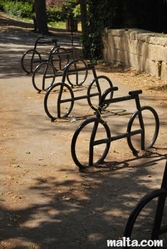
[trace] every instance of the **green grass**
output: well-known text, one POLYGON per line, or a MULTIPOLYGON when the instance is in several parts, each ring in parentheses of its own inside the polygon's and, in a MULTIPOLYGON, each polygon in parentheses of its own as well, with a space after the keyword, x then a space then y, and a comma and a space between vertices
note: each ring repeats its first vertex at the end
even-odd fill
POLYGON ((47 25, 50 26, 54 28, 62 29, 66 29, 66 22, 52 22, 47 25))
MULTIPOLYGON (((66 22, 60 21, 61 22, 57 22, 49 23, 48 26, 50 26, 54 28, 61 29, 66 29, 66 22)), ((78 26, 78 31, 81 31, 81 24, 79 21, 78 26)))

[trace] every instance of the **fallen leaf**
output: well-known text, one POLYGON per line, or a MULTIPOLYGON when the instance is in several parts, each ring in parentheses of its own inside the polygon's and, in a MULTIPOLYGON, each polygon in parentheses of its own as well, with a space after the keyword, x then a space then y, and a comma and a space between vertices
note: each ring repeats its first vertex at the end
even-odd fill
POLYGON ((62 178, 67 178, 68 176, 67 175, 63 175, 62 178))
POLYGON ((20 215, 15 215, 16 219, 21 219, 23 217, 20 215))

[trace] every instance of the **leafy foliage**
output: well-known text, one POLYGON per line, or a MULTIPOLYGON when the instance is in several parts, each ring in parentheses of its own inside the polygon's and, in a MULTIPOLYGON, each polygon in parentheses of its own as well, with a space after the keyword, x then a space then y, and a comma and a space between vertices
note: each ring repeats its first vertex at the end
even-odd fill
POLYGON ((101 32, 103 32, 106 27, 110 27, 117 28, 119 27, 122 21, 122 17, 121 15, 122 11, 122 6, 118 0, 88 0, 88 18, 87 27, 84 33, 82 38, 83 50, 84 57, 85 57, 92 60, 97 60, 102 58, 102 49, 103 47, 101 37, 101 32))
MULTIPOLYGON (((78 5, 77 5, 75 0, 47 0, 46 2, 47 12, 48 22, 63 21, 67 19, 71 16, 75 17, 79 17, 80 15, 80 10, 78 5)), ((24 1, 25 0, 15 1, 9 0, 3 1, 5 0, 0 0, 0 10, 5 12, 12 16, 14 16, 20 18, 27 18, 31 19, 32 17, 33 10, 32 9, 32 0, 28 0, 24 1)))
POLYGON ((17 16, 19 18, 31 18, 32 14, 32 4, 31 4, 27 1, 28 2, 17 1, 19 2, 11 1, 0 1, 0 9, 12 16, 17 16))
POLYGON ((167 14, 167 0, 155 0, 157 1, 149 0, 134 0, 136 1, 128 0, 87 0, 88 8, 88 17, 87 28, 84 33, 82 37, 83 53, 86 58, 93 59, 102 59, 102 49, 101 32, 103 32, 105 28, 113 28, 111 29, 120 28, 137 28, 149 30, 155 32, 162 32, 167 33, 167 14))
MULTIPOLYGON (((134 0, 136 1, 128 0, 86 0, 87 4, 87 20, 86 27, 82 35, 82 44, 84 57, 93 60, 97 60, 102 58, 102 51, 103 45, 101 39, 101 34, 105 28, 138 28, 148 30, 155 32, 167 33, 167 14, 167 0, 134 0)), ((52 23, 56 21, 64 21, 69 18, 73 17, 80 18, 80 6, 76 0, 46 0, 48 22, 52 23)), ((7 12, 11 15, 16 16, 22 18, 32 18, 32 4, 33 0, 12 0, 0 0, 0 10, 7 12)))
POLYGON ((80 15, 80 10, 77 5, 76 2, 76 0, 63 0, 65 1, 59 0, 60 1, 52 0, 48 0, 47 3, 47 10, 48 22, 63 21, 64 21, 72 17, 77 17, 77 19, 80 15))

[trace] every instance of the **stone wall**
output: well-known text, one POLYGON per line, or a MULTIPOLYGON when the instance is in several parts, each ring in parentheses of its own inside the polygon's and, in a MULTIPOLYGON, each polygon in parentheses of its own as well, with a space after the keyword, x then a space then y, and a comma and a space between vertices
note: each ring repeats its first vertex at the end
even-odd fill
POLYGON ((127 67, 132 67, 137 70, 146 72, 155 77, 160 78, 167 83, 167 36, 157 33, 150 32, 145 30, 135 29, 127 29, 129 30, 121 29, 107 29, 102 35, 102 39, 104 47, 103 52, 103 56, 105 61, 112 63, 120 63, 127 67))

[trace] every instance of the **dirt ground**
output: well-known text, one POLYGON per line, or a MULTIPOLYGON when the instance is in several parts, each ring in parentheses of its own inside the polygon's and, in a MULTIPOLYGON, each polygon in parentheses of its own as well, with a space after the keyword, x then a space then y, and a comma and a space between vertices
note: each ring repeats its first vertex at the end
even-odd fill
MULTIPOLYGON (((24 73, 20 64, 20 60, 24 51, 31 48, 38 35, 32 32, 33 28, 31 24, 21 22, 9 18, 0 13, 0 54, 0 96, 1 100, 0 109, 1 116, 0 131, 0 146, 1 156, 0 179, 0 248, 14 249, 102 249, 107 248, 107 240, 121 239, 123 235, 128 216, 137 202, 146 194, 155 189, 160 187, 167 156, 166 152, 167 146, 166 134, 167 112, 167 84, 144 73, 139 73, 132 69, 128 69, 102 63, 96 67, 98 74, 103 74, 109 77, 115 86, 119 86, 119 93, 124 96, 132 89, 143 89, 141 97, 142 103, 154 107, 158 113, 160 120, 160 129, 158 138, 150 153, 144 153, 139 157, 134 157, 127 145, 126 138, 113 143, 104 164, 101 168, 93 168, 88 171, 80 172, 71 157, 70 149, 72 136, 77 127, 86 117, 94 115, 84 100, 75 105, 74 109, 68 118, 51 122, 44 111, 43 102, 45 92, 38 94, 32 86, 31 76, 24 73), (77 117, 76 122, 69 122, 73 116, 77 117)), ((135 236, 139 235, 140 240, 149 236, 150 228, 153 222, 154 203, 143 213, 137 229, 135 236)), ((61 45, 70 46, 70 34, 66 31, 51 29, 52 34, 57 37, 61 45)), ((113 123, 115 131, 119 131, 125 119, 125 115, 116 115, 107 118, 113 123), (116 116, 118 116, 118 121, 114 121, 116 116)), ((121 108, 126 111, 135 106, 128 104, 113 107, 117 114, 121 108)), ((74 39, 77 48, 80 34, 75 32, 74 39)), ((167 219, 164 215, 164 224, 167 219)), ((167 234, 162 237, 166 240, 167 234)))

